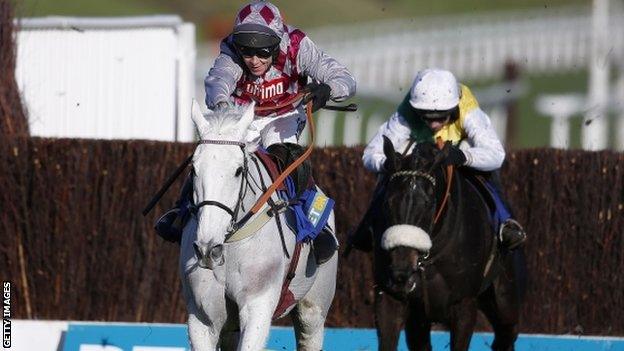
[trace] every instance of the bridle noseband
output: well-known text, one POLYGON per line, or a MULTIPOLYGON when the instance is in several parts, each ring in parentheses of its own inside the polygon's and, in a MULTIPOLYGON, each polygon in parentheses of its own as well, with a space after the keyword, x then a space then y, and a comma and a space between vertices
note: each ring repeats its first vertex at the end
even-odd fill
POLYGON ((215 206, 225 211, 231 216, 230 225, 227 232, 231 232, 236 230, 237 225, 236 225, 243 198, 244 184, 248 171, 248 165, 247 158, 245 151, 246 144, 238 141, 218 140, 203 139, 198 142, 198 144, 205 144, 228 145, 239 146, 243 154, 244 163, 243 166, 243 171, 241 174, 241 180, 237 202, 234 210, 233 210, 224 204, 220 202, 212 200, 204 200, 196 204, 191 203, 190 208, 191 212, 196 215, 201 207, 206 206, 215 206))
POLYGON ((434 177, 430 174, 421 171, 415 170, 405 170, 401 171, 398 171, 394 173, 390 176, 389 181, 393 180, 394 178, 401 177, 420 177, 425 179, 429 181, 435 188, 436 184, 436 181, 434 177))

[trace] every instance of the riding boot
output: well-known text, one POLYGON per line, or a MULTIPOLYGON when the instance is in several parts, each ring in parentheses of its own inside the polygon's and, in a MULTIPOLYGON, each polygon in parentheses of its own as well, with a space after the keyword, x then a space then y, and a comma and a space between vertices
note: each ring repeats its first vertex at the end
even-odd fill
POLYGON ((362 219, 354 231, 348 235, 346 247, 343 257, 347 258, 353 248, 363 252, 371 252, 373 248, 373 233, 374 221, 380 214, 381 203, 383 199, 383 191, 385 188, 385 182, 382 178, 377 184, 370 204, 362 219))
POLYGON ((338 249, 339 245, 337 240, 335 236, 329 227, 330 226, 325 226, 312 242, 312 247, 317 265, 320 265, 330 260, 338 249))
POLYGON ((190 174, 186 179, 182 188, 180 195, 173 208, 165 212, 155 223, 154 228, 159 236, 165 240, 174 243, 180 243, 183 230, 187 218, 189 201, 193 188, 192 177, 190 174))
POLYGON ((509 217, 501 226, 499 232, 499 239, 502 245, 509 250, 513 250, 517 248, 525 242, 526 238, 526 233, 520 224, 515 220, 509 217))
POLYGON ((525 242, 527 237, 526 233, 521 225, 516 220, 512 218, 511 207, 501 192, 502 186, 500 179, 500 175, 499 171, 494 171, 489 174, 488 180, 493 186, 499 197, 503 205, 508 211, 508 218, 504 219, 500 225, 498 235, 501 245, 508 250, 513 250, 517 248, 525 242))

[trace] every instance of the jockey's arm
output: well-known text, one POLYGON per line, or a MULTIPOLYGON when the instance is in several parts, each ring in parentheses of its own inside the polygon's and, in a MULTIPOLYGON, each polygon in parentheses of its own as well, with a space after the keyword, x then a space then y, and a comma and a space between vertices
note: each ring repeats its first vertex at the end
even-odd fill
POLYGON ((488 116, 480 108, 476 108, 469 113, 465 118, 463 127, 467 136, 469 148, 462 148, 467 160, 465 166, 467 166, 482 171, 491 171, 501 167, 505 157, 505 150, 492 125, 488 116))
POLYGON ((411 130, 408 124, 402 116, 397 112, 395 112, 390 119, 381 125, 375 135, 367 145, 364 151, 362 159, 366 169, 373 172, 379 172, 384 171, 383 166, 386 159, 383 149, 383 138, 384 134, 393 144, 397 152, 403 152, 408 143, 411 130))
POLYGON ((243 73, 241 65, 236 63, 233 58, 234 54, 230 52, 229 48, 222 44, 221 48, 221 52, 216 59, 214 65, 210 70, 204 81, 206 94, 205 101, 206 105, 209 109, 213 109, 219 102, 228 102, 236 87, 236 85, 243 73))
POLYGON ((337 102, 343 101, 355 94, 356 88, 356 83, 354 78, 346 67, 320 50, 307 36, 301 40, 299 51, 297 58, 297 67, 300 72, 328 85, 331 88, 330 99, 337 102))

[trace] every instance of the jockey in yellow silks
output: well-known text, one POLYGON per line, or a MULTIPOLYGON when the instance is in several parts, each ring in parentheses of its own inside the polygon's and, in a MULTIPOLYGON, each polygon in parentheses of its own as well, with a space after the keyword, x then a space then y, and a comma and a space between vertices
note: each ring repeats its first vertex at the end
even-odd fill
MULTIPOLYGON (((385 170, 384 164, 386 157, 383 151, 383 136, 389 138, 397 151, 402 152, 413 142, 412 146, 420 142, 435 141, 438 137, 453 144, 445 161, 446 165, 464 166, 485 172, 497 171, 501 166, 505 157, 505 151, 486 113, 480 108, 476 99, 468 87, 459 83, 451 72, 439 69, 425 69, 417 73, 410 90, 393 115, 383 124, 364 150, 363 158, 364 166, 369 170, 377 173, 385 170)), ((522 228, 511 216, 507 208, 499 209, 506 214, 499 232, 501 241, 509 249, 517 248, 527 236, 522 228)), ((357 237, 353 237, 350 244, 355 248, 366 249, 371 247, 367 239, 362 242, 361 234, 364 222, 356 232, 357 237)), ((500 196, 498 181, 490 181, 497 190, 495 196, 500 196)), ((375 193, 371 211, 375 205, 375 199, 379 197, 375 193)))

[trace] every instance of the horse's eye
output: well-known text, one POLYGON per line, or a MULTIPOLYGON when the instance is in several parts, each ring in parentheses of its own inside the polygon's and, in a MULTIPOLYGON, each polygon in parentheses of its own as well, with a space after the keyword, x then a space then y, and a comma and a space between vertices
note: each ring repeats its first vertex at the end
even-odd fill
POLYGON ((243 171, 243 167, 239 167, 239 169, 238 167, 235 173, 235 177, 237 177, 241 175, 243 171))

